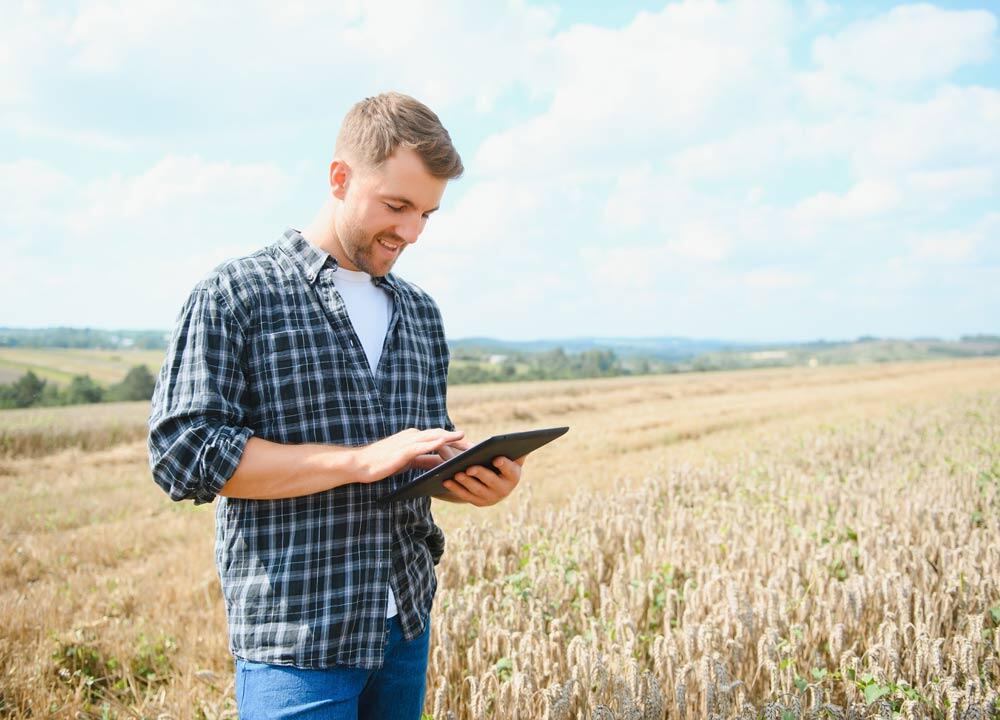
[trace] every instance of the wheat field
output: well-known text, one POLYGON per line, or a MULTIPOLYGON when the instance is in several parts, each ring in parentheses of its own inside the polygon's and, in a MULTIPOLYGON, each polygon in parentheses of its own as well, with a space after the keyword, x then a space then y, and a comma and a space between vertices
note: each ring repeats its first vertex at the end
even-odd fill
MULTIPOLYGON (((567 423, 571 433, 529 459, 522 485, 507 502, 487 510, 437 503, 433 509, 448 538, 434 610, 426 712, 432 718, 605 718, 996 717, 1000 681, 1000 361, 969 361, 776 370, 454 388, 449 400, 453 420, 473 439, 508 430, 567 423)), ((142 428, 144 407, 123 406, 119 418, 88 418, 85 409, 34 423, 43 430, 24 436, 24 420, 0 414, 0 437, 21 437, 0 456, 0 618, 0 717, 235 718, 223 605, 212 561, 212 509, 170 503, 148 476, 143 443, 126 434, 105 444, 74 439, 82 427, 142 428)))

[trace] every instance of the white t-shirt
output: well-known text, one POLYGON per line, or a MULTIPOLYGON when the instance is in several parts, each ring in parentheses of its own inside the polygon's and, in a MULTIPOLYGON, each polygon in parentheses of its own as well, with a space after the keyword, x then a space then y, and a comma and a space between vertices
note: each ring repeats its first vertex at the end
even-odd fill
MULTIPOLYGON (((352 325, 366 355, 373 377, 380 359, 391 316, 392 302, 389 293, 373 284, 370 274, 358 271, 353 271, 338 267, 333 275, 334 285, 342 298, 352 325)), ((387 617, 394 617, 398 612, 393 592, 390 585, 388 601, 387 617)))

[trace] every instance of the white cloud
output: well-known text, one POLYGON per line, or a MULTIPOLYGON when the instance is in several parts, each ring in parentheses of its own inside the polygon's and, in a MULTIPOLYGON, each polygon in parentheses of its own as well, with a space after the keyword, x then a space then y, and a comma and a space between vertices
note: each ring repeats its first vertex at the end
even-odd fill
POLYGON ((116 174, 91 183, 84 193, 87 200, 85 228, 96 229, 119 222, 147 221, 153 218, 175 218, 210 209, 219 216, 234 215, 252 208, 267 207, 286 194, 290 184, 290 178, 278 167, 268 164, 235 164, 227 162, 209 162, 197 156, 180 156, 168 155, 147 170, 135 176, 126 177, 116 174))
POLYGON ((680 229, 677 239, 668 240, 667 247, 671 253, 682 259, 705 263, 718 263, 726 258, 729 244, 728 234, 714 222, 702 220, 685 223, 680 229))
POLYGON ((16 106, 31 102, 34 95, 33 78, 51 59, 65 31, 68 20, 60 13, 45 13, 38 2, 5 2, 3 17, 0 23, 0 106, 16 106))
POLYGON ((893 182, 880 179, 869 179, 857 183, 842 195, 830 192, 821 192, 800 202, 793 210, 793 217, 806 224, 821 224, 862 219, 883 214, 895 208, 900 200, 900 193, 893 182))
POLYGON ((921 263, 941 263, 952 264, 965 262, 972 258, 976 243, 975 235, 965 230, 949 230, 943 232, 927 234, 919 240, 912 257, 914 261, 921 263))
POLYGON ((743 279, 746 285, 753 290, 777 290, 806 287, 811 284, 812 278, 808 273, 780 268, 765 268, 750 271, 744 274, 743 279))
MULTIPOLYGON (((979 87, 957 72, 993 57, 997 40, 995 12, 955 12, 912 3, 851 23, 868 11, 833 2, 681 0, 635 16, 619 28, 569 24, 556 33, 557 9, 516 0, 505 3, 292 0, 284 4, 250 0, 237 13, 222 3, 83 0, 63 13, 25 2, 0 27, 0 69, 0 123, 12 141, 0 173, 0 226, 6 250, 0 302, 22 314, 42 309, 56 321, 94 323, 93 318, 128 318, 128 324, 168 326, 189 286, 219 261, 270 242, 285 223, 301 220, 306 170, 321 179, 310 162, 326 121, 331 129, 350 101, 385 88, 402 89, 429 102, 460 141, 468 170, 416 246, 404 255, 399 270, 436 294, 453 334, 546 335, 673 332, 718 335, 783 334, 796 304, 846 319, 863 303, 867 318, 932 293, 939 272, 947 271, 955 296, 998 299, 989 289, 969 290, 1000 262, 1000 226, 980 220, 1000 191, 1000 86, 979 73, 979 87), (70 308, 15 302, 28 296, 82 298, 70 308), (95 282, 100 273, 115 275, 115 283, 95 282), (255 141, 278 137, 268 148, 255 141)), ((809 318, 799 322, 802 334, 819 332, 809 318)), ((52 322, 25 314, 23 322, 52 322)))
POLYGON ((858 134, 851 160, 856 173, 867 175, 916 168, 932 169, 1000 160, 1000 91, 992 88, 944 86, 928 100, 889 103, 856 124, 858 134))
POLYGON ((23 113, 10 112, 0 115, 0 126, 9 130, 20 138, 45 141, 54 141, 78 147, 103 151, 122 152, 136 148, 136 143, 111 133, 88 130, 81 130, 40 121, 23 113))
POLYGON ((995 50, 996 19, 990 12, 982 10, 960 11, 943 10, 928 4, 900 5, 875 18, 854 23, 833 36, 822 36, 813 44, 813 57, 824 72, 840 77, 870 83, 881 88, 896 91, 924 82, 944 79, 960 67, 985 61, 995 50))
POLYGON ((4 200, 0 205, 0 227, 23 229, 35 224, 46 224, 46 217, 57 214, 67 201, 76 184, 68 175, 38 160, 26 158, 12 162, 0 164, 0 196, 4 200))
POLYGON ((16 324, 45 324, 47 317, 82 325, 104 324, 103 318, 117 318, 120 324, 142 327, 166 327, 171 323, 183 298, 196 281, 222 260, 252 251, 276 238, 286 219, 273 216, 275 207, 286 201, 293 185, 282 169, 270 165, 210 162, 196 156, 168 156, 134 175, 116 174, 91 180, 80 180, 37 160, 24 160, 0 166, 0 231, 13 240, 13 247, 5 250, 5 271, 18 281, 0 287, 0 303, 8 309, 8 322, 16 324), (36 298, 30 303, 17 302, 17 298, 26 294, 36 298), (44 283, 38 270, 44 267, 44 283))
POLYGON ((741 106, 743 121, 775 101, 774 85, 788 70, 784 46, 791 16, 781 2, 759 1, 721 4, 693 2, 667 4, 659 13, 639 13, 628 27, 616 30, 578 25, 553 38, 556 71, 551 103, 545 112, 485 140, 474 161, 480 172, 497 173, 512 171, 534 174, 538 169, 601 162, 613 163, 625 152, 660 152, 672 143, 695 138, 712 126, 735 124, 729 110, 741 106))

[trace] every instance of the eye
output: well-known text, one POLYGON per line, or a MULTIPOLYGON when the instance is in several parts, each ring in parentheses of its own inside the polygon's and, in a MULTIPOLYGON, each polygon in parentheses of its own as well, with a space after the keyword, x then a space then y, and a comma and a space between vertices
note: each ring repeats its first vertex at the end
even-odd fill
POLYGON ((402 212, 404 208, 403 206, 395 206, 389 203, 383 203, 391 212, 397 213, 402 212))

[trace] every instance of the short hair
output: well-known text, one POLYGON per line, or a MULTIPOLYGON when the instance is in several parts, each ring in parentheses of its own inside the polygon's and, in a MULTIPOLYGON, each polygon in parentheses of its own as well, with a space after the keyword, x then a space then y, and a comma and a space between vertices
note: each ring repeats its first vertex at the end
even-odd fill
POLYGON ((454 179, 463 174, 464 168, 460 156, 437 115, 421 102, 407 95, 396 92, 387 92, 358 102, 347 112, 337 137, 335 153, 347 153, 354 159, 377 168, 400 147, 413 150, 420 156, 428 172, 437 178, 454 179))

